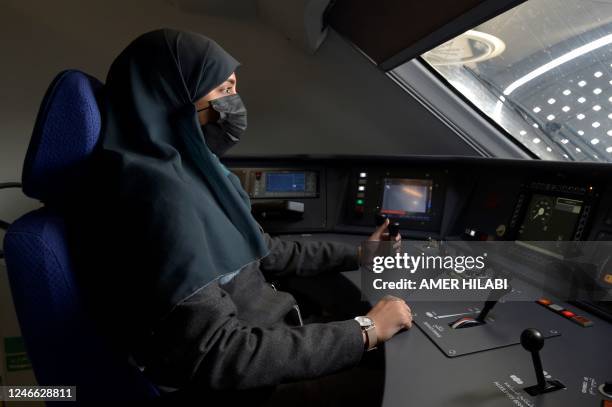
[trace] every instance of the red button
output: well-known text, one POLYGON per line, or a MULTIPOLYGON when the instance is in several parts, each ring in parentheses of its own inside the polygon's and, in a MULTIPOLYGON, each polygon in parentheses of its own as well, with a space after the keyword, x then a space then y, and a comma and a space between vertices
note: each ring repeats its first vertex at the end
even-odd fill
POLYGON ((561 314, 566 317, 569 318, 571 318, 577 315, 572 312, 567 310, 563 310, 565 311, 561 311, 561 314))
POLYGON ((553 302, 545 298, 540 298, 540 299, 536 301, 538 303, 542 305, 546 306, 552 303, 553 302))

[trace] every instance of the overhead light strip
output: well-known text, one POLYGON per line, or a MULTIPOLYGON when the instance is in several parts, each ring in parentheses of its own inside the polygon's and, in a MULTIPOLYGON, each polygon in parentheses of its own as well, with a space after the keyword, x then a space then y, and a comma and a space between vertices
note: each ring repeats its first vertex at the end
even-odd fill
POLYGON ((549 71, 567 62, 587 53, 612 43, 612 33, 575 49, 549 62, 530 72, 509 85, 503 92, 504 95, 508 95, 521 86, 549 71))

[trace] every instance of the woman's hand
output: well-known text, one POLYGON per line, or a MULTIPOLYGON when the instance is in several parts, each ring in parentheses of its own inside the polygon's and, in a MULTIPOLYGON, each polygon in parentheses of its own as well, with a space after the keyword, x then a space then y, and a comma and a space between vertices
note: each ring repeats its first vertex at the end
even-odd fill
POLYGON ((393 241, 397 242, 401 241, 401 234, 399 234, 394 238, 389 237, 388 228, 390 222, 388 218, 386 218, 383 224, 376 228, 374 232, 368 239, 368 241, 390 241, 395 240, 393 241))
POLYGON ((393 242, 392 249, 397 253, 401 248, 401 235, 399 232, 396 237, 392 239, 389 235, 388 228, 390 222, 387 217, 382 225, 378 226, 372 234, 368 238, 365 244, 360 245, 358 253, 360 264, 364 264, 369 262, 373 255, 377 252, 380 240, 381 241, 393 242))
POLYGON ((377 345, 385 342, 402 329, 410 329, 412 326, 412 311, 405 301, 397 297, 388 295, 383 298, 368 312, 367 316, 371 318, 375 326, 377 341, 377 345))

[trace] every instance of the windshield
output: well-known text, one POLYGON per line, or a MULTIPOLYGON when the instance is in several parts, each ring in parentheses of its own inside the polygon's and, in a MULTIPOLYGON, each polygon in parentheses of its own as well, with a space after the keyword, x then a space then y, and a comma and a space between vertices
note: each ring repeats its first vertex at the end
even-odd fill
POLYGON ((518 141, 542 159, 561 160, 612 162, 612 0, 530 0, 422 55, 423 59, 449 82, 453 87, 518 141))

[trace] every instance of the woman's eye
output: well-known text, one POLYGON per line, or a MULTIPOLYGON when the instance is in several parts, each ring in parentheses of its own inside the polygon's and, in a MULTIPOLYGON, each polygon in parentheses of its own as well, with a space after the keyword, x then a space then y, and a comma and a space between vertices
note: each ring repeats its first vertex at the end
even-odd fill
POLYGON ((223 92, 227 94, 230 94, 231 93, 231 89, 233 88, 225 88, 223 92))

